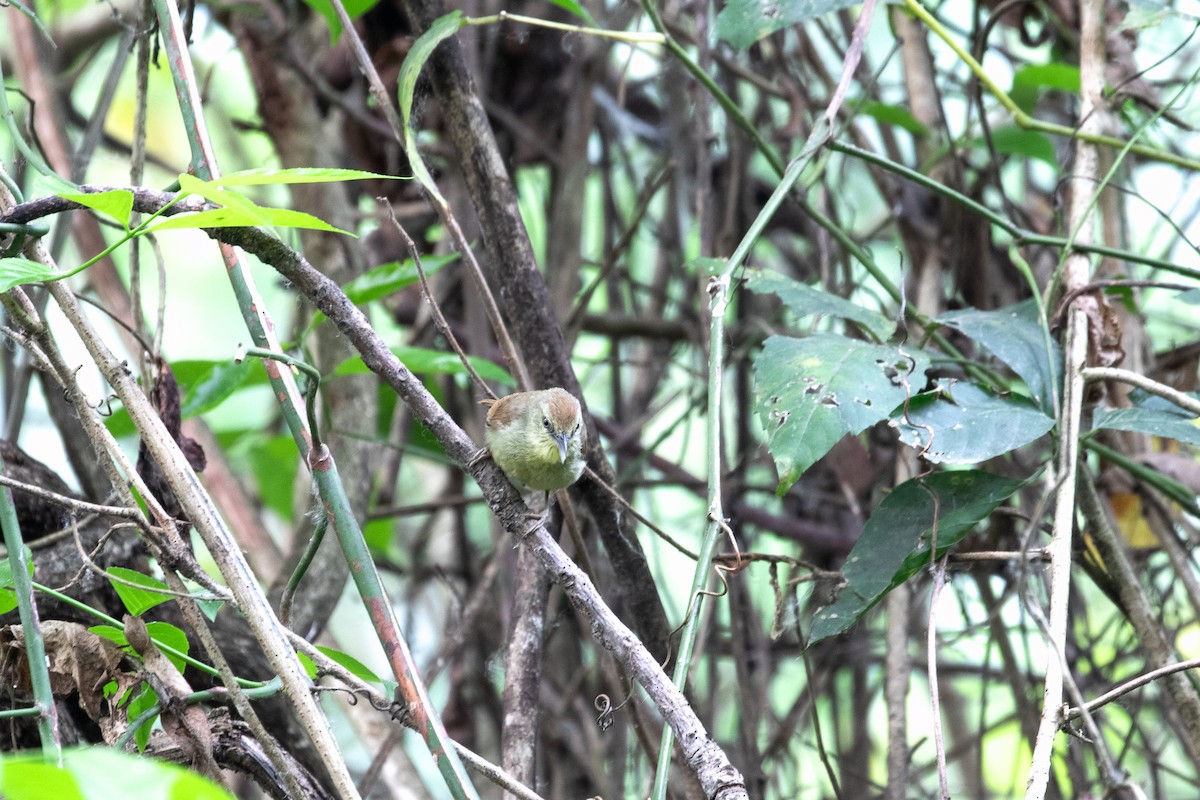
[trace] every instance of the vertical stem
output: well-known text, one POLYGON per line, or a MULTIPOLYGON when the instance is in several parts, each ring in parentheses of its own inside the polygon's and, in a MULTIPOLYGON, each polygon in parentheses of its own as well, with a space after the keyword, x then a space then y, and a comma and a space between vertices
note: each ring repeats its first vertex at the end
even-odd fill
MULTIPOLYGON (((40 631, 38 615, 34 599, 29 562, 21 535, 10 489, 3 485, 0 489, 0 526, 7 551, 19 613, 35 702, 39 710, 38 727, 43 753, 61 767, 61 749, 59 741, 57 713, 50 682, 44 644, 40 631)), ((0 475, 3 475, 3 459, 0 457, 0 475)))

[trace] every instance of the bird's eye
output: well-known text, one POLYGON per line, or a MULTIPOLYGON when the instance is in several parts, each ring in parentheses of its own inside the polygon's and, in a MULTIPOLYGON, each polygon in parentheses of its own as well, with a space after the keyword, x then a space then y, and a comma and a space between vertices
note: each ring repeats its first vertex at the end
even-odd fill
POLYGON ((543 418, 543 424, 544 426, 548 431, 551 427, 551 423, 547 416, 543 418))

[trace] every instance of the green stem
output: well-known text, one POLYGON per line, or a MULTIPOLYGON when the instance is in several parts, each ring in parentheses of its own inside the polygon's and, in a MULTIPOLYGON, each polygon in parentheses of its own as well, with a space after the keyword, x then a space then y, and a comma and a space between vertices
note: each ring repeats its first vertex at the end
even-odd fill
MULTIPOLYGON (((34 602, 29 557, 23 542, 10 489, 6 486, 0 486, 0 526, 6 548, 24 638, 26 659, 28 664, 38 719, 38 727, 42 750, 46 757, 61 765, 61 744, 59 738, 57 711, 50 680, 47 658, 36 606, 34 602)), ((0 457, 0 475, 3 475, 3 459, 0 457)), ((0 84, 0 95, 4 91, 0 84)))

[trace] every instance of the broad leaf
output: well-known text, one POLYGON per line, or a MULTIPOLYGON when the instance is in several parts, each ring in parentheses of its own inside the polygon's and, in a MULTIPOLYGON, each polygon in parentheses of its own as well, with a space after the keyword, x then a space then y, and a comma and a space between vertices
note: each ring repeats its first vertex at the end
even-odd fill
POLYGON ((135 198, 131 191, 123 189, 115 189, 107 191, 94 193, 71 192, 58 194, 64 199, 72 201, 110 217, 128 231, 135 198))
POLYGON ((239 362, 231 359, 211 362, 189 362, 195 364, 208 364, 207 370, 186 382, 177 371, 176 378, 180 385, 182 391, 186 390, 186 399, 181 408, 181 418, 187 419, 204 413, 217 407, 256 375, 261 379, 257 383, 266 383, 265 371, 254 368, 250 358, 239 362))
POLYGON ((897 409, 891 422, 899 431, 901 441, 910 446, 924 450, 923 456, 933 463, 974 464, 1007 453, 1037 439, 1053 427, 1054 421, 1030 403, 1019 399, 998 397, 970 383, 949 381, 934 391, 917 396, 910 401, 906 415, 903 408, 897 409))
MULTIPOLYGON (((1130 396, 1135 405, 1130 408, 1104 409, 1097 411, 1094 423, 1095 429, 1111 429, 1138 432, 1175 440, 1194 445, 1200 445, 1200 429, 1197 425, 1197 416, 1163 398, 1136 389, 1130 396)), ((1190 392, 1189 397, 1200 400, 1200 395, 1190 392)))
POLYGON ((755 363, 755 393, 759 416, 768 435, 768 446, 781 477, 777 491, 780 495, 847 433, 855 434, 886 418, 911 393, 925 385, 924 372, 930 362, 927 354, 915 348, 905 348, 903 356, 897 347, 871 344, 833 334, 818 334, 802 339, 775 336, 767 340, 755 363))
POLYGON ((1021 481, 980 471, 971 470, 939 472, 903 483, 884 499, 869 519, 843 567, 845 582, 835 602, 815 613, 809 644, 845 632, 890 590, 930 564, 930 549, 936 535, 936 559, 963 539, 967 533, 1017 490, 1021 481))
POLYGON ((123 567, 113 566, 108 569, 110 582, 127 610, 132 616, 139 616, 146 611, 171 599, 167 585, 162 581, 123 567))
POLYGON ((783 28, 835 11, 858 4, 862 0, 731 0, 717 16, 716 25, 717 36, 737 49, 745 49, 759 39, 783 28))
MULTIPOLYGON (((330 46, 336 45, 343 28, 340 17, 329 0, 303 0, 303 2, 324 18, 330 30, 330 46)), ((380 0, 344 0, 343 5, 349 17, 353 20, 365 13, 375 6, 380 0)))
POLYGON ((1036 303, 1031 299, 1002 309, 987 311, 968 309, 946 313, 938 318, 937 322, 956 329, 977 342, 1010 367, 1028 386, 1031 396, 1042 410, 1051 414, 1056 412, 1052 400, 1061 372, 1061 349, 1049 337, 1039 317, 1036 303))
POLYGON ((896 327, 896 323, 882 314, 862 307, 850 301, 821 289, 804 284, 775 272, 756 270, 747 270, 746 279, 747 287, 757 293, 774 293, 799 318, 814 315, 833 316, 853 321, 879 341, 887 340, 896 327))
POLYGON ((57 280, 67 275, 38 262, 19 257, 0 258, 0 292, 7 291, 18 285, 57 280))
POLYGON ((233 800, 233 796, 223 788, 194 772, 156 759, 122 753, 111 748, 99 746, 64 750, 61 767, 44 759, 41 755, 8 755, 0 763, 0 793, 8 800, 112 800, 116 798, 136 797, 140 800, 233 800))
MULTIPOLYGON (((466 369, 456 353, 416 347, 394 347, 392 351, 410 371, 418 375, 439 374, 453 375, 466 373, 466 369)), ((470 363, 485 380, 497 381, 504 385, 515 385, 513 379, 503 368, 490 361, 476 357, 469 357, 470 363)), ((334 377, 369 373, 369 369, 363 362, 361 357, 355 356, 344 361, 336 367, 333 373, 334 377)))

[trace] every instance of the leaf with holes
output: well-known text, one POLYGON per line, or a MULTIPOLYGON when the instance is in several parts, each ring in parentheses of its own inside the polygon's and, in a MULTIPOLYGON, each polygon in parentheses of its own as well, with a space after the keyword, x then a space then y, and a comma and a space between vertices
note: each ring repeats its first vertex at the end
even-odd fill
POLYGON ((799 318, 814 315, 834 316, 852 321, 878 341, 886 340, 896 328, 895 322, 879 312, 865 308, 851 301, 815 287, 797 281, 775 272, 758 270, 747 270, 747 288, 756 293, 774 293, 799 318))
POLYGON ((845 582, 835 602, 815 613, 809 644, 845 632, 893 588, 930 564, 930 550, 935 536, 934 525, 936 520, 936 558, 940 557, 964 537, 1021 486, 1021 481, 981 471, 966 470, 939 472, 903 483, 883 500, 869 519, 843 567, 845 582))
POLYGON ((816 334, 802 339, 775 336, 768 339, 755 362, 755 391, 759 416, 768 436, 768 446, 781 477, 777 491, 781 496, 797 479, 847 433, 856 434, 885 418, 911 394, 923 387, 930 357, 916 348, 901 349, 894 346, 876 345, 834 334, 816 334))

